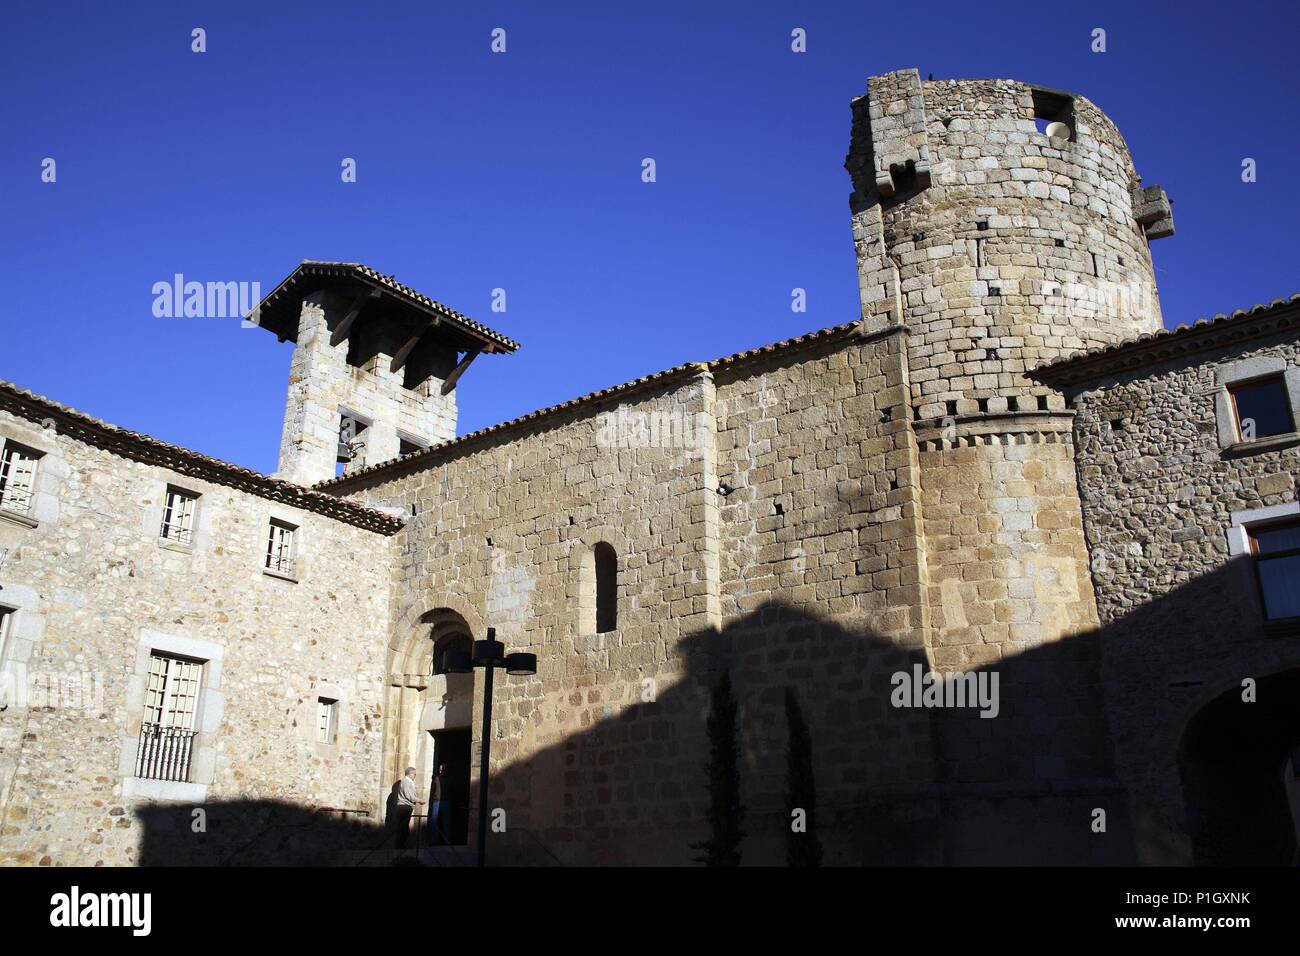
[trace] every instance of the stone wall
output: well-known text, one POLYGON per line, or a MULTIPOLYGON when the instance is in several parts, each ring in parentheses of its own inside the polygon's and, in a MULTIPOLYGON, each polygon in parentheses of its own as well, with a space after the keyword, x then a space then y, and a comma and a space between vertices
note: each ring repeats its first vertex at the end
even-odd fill
POLYGON ((455 436, 456 408, 454 391, 444 395, 440 387, 455 365, 455 353, 432 340, 422 343, 408 360, 408 366, 429 371, 413 389, 404 387, 409 369, 390 370, 391 361, 406 339, 400 328, 371 313, 355 323, 347 339, 333 346, 330 335, 353 307, 353 300, 323 290, 304 299, 291 365, 278 472, 283 478, 308 486, 335 477, 341 413, 345 411, 370 423, 363 438, 364 446, 349 467, 362 467, 398 457, 402 438, 426 446, 455 436))
POLYGON ((1020 416, 1018 425, 1004 419, 981 433, 977 421, 949 426, 950 436, 944 438, 944 428, 920 432, 923 509, 930 584, 927 597, 932 617, 932 653, 936 668, 957 670, 990 664, 1041 644, 1095 629, 1097 620, 1082 528, 1068 416, 1020 416))
POLYGON ((189 808, 205 804, 213 811, 226 800, 245 800, 251 807, 281 800, 302 806, 363 807, 375 814, 382 728, 381 693, 392 538, 248 492, 123 456, 42 427, 36 418, 0 411, 0 437, 39 450, 40 504, 29 517, 0 516, 0 604, 17 610, 2 664, 11 692, 24 685, 32 694, 0 711, 0 863, 65 865, 128 864, 138 860, 145 837, 142 818, 161 809, 185 809, 184 860, 217 862, 244 843, 219 825, 206 834, 190 833, 189 808), (174 785, 136 779, 134 767, 150 648, 204 660, 191 781, 174 785), (188 549, 160 538, 164 494, 169 483, 199 494, 194 540, 188 549), (294 580, 262 572, 271 517, 297 524, 300 546, 294 580), (337 743, 318 743, 315 730, 317 697, 340 701, 337 743))
POLYGON ((1074 388, 1080 488, 1103 639, 1108 720, 1116 741, 1117 769, 1130 792, 1148 862, 1185 862, 1191 860, 1180 758, 1189 721, 1210 702, 1226 692, 1240 691, 1242 679, 1264 680, 1270 674, 1300 665, 1300 648, 1294 636, 1271 631, 1264 621, 1252 561, 1231 544, 1244 514, 1262 517, 1299 513, 1294 476, 1300 464, 1300 441, 1261 441, 1256 448, 1224 448, 1218 420, 1224 394, 1224 372, 1236 368, 1275 371, 1300 368, 1300 347, 1292 333, 1223 347, 1182 360, 1149 365, 1074 388))
MULTIPOLYGON (((343 487, 364 500, 414 514, 397 543, 402 555, 393 588, 395 670, 429 657, 433 621, 454 613, 478 638, 490 624, 509 648, 538 653, 537 677, 498 682, 494 706, 494 805, 566 859, 593 862, 686 862, 703 817, 706 699, 722 667, 731 670, 744 712, 744 778, 765 859, 779 860, 786 686, 797 688, 819 744, 819 786, 828 807, 860 808, 872 784, 898 786, 928 774, 920 754, 930 733, 924 716, 897 721, 885 712, 889 674, 919 656, 921 600, 915 452, 905 418, 901 335, 860 341, 851 327, 819 342, 692 368, 615 398, 549 414, 536 423, 437 451, 403 475, 343 487), (614 545, 619 561, 617 629, 594 634, 584 615, 583 564, 598 541, 614 545), (683 423, 685 431, 663 432, 665 423, 683 423)), ((428 766, 427 743, 401 730, 390 736, 389 766, 428 766)), ((445 692, 439 679, 396 699, 404 727, 418 724, 429 700, 445 692)))
POLYGON ((873 328, 905 323, 914 330, 908 356, 916 418, 1045 408, 1051 391, 1025 378, 1026 369, 1083 348, 1120 341, 1162 327, 1151 257, 1131 192, 1138 181, 1125 142, 1110 120, 1086 98, 1068 95, 1072 139, 1048 138, 1035 124, 1037 88, 1009 80, 921 81, 913 69, 871 78, 868 93, 854 102, 853 138, 847 164, 856 188, 851 200, 864 320, 873 328))

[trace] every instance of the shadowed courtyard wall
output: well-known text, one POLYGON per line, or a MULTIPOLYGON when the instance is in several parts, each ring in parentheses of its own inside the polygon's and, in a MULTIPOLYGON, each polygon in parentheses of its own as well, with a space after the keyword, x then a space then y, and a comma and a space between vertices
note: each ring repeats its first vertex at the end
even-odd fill
MULTIPOLYGON (((1082 506, 1105 645, 1106 708, 1116 743, 1117 770, 1132 796, 1146 863, 1185 862, 1193 857, 1181 757, 1184 736, 1192 719, 1217 698, 1253 679, 1261 688, 1256 707, 1275 715, 1278 702, 1265 699, 1265 679, 1300 665, 1300 635, 1294 627, 1266 622, 1253 560, 1233 543, 1253 521, 1299 516, 1294 474, 1300 465, 1300 435, 1240 443, 1224 418, 1227 383, 1239 376, 1300 375, 1300 353, 1293 331, 1270 331, 1295 321, 1290 305, 1243 329, 1205 327, 1189 343, 1153 342, 1143 351, 1096 356, 1091 369, 1043 373, 1052 382, 1064 374, 1062 385, 1077 412, 1075 427, 1082 506)), ((1273 771, 1278 776, 1286 754, 1282 747, 1273 771)), ((1292 725, 1292 747, 1300 744, 1300 731, 1292 725)), ((1289 685, 1274 681, 1272 694, 1289 685)))

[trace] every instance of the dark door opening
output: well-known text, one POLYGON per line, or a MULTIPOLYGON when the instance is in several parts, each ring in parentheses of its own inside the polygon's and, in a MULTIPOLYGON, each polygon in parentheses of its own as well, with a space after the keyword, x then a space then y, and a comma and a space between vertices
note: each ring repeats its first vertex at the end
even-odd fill
POLYGON ((431 820, 429 828, 430 842, 434 844, 466 845, 468 838, 471 752, 470 729, 431 731, 434 741, 433 775, 437 775, 439 766, 447 765, 442 777, 441 798, 435 819, 431 820))
POLYGON ((1293 774, 1292 756, 1300 747, 1300 668, 1258 678, 1256 700, 1243 701, 1241 688, 1234 688, 1207 704, 1189 723, 1181 745, 1182 781, 1194 862, 1200 865, 1284 865, 1296 861, 1296 822, 1292 815, 1291 796, 1282 768, 1293 774))

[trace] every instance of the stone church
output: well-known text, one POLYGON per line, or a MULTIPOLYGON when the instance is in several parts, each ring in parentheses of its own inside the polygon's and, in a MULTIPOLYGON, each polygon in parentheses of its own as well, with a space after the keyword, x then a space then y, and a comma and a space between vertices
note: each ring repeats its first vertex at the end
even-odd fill
POLYGON ((785 863, 787 690, 808 722, 816 789, 815 830, 829 864, 1289 862, 1300 817, 1300 296, 1164 330, 1148 243, 1174 233, 1170 199, 1142 182, 1118 129, 1085 97, 1014 80, 926 80, 906 69, 874 78, 853 104, 848 168, 862 313, 841 325, 711 361, 693 361, 468 434, 456 435, 456 384, 476 363, 508 361, 519 343, 363 264, 305 261, 262 300, 253 320, 293 350, 278 471, 270 477, 108 424, 11 384, 0 384, 0 858, 15 865, 358 862, 393 843, 384 826, 394 785, 409 764, 426 795, 437 765, 450 812, 442 846, 412 851, 444 863, 471 858, 476 838, 485 674, 449 673, 447 662, 492 627, 508 649, 537 655, 535 674, 496 674, 490 727, 490 860, 542 864, 685 864, 705 834, 709 694, 726 672, 737 700, 745 863, 785 863))

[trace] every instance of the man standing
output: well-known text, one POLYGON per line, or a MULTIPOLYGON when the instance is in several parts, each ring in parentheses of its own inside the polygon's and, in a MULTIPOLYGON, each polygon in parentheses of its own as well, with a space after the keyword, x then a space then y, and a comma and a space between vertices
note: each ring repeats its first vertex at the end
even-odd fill
POLYGON ((416 786, 416 768, 408 767, 403 778, 398 785, 396 805, 394 809, 394 825, 396 829, 396 849, 406 849, 411 817, 417 805, 421 805, 425 802, 418 799, 418 792, 416 786))
POLYGON ((449 805, 445 788, 446 763, 439 763, 433 779, 430 795, 431 800, 429 816, 430 822, 430 842, 434 845, 445 845, 451 843, 446 827, 449 805))

